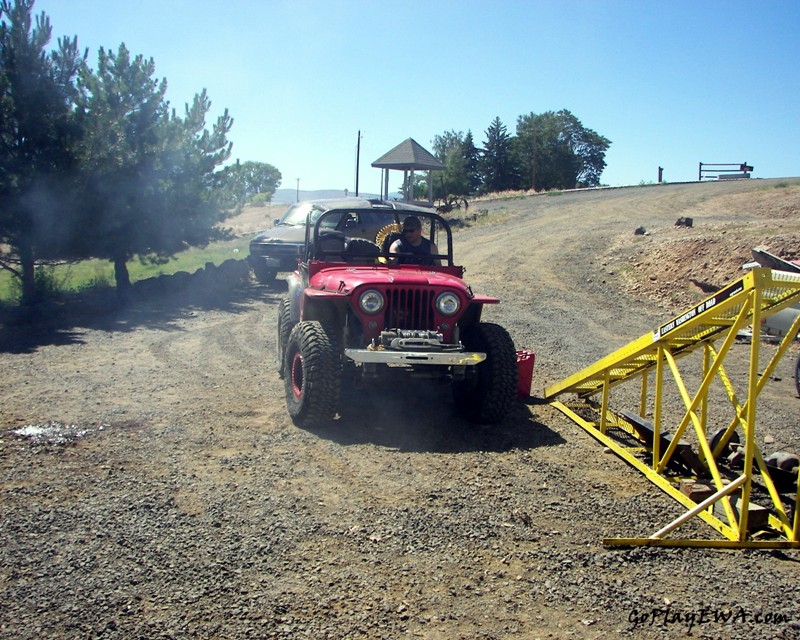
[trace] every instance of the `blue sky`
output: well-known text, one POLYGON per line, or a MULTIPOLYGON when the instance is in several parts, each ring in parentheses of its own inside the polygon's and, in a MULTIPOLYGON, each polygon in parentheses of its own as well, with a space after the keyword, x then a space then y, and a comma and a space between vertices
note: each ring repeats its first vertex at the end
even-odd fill
MULTIPOLYGON (((760 178, 800 176, 800 3, 796 0, 623 1, 387 0, 139 0, 130 3, 105 0, 37 0, 33 11, 48 13, 56 36, 76 34, 94 69, 99 46, 116 50, 123 41, 132 53, 154 58, 157 77, 168 79, 168 100, 179 109, 205 87, 212 101, 209 125, 227 107, 234 119, 232 159, 268 162, 282 171, 284 188, 321 189, 355 189, 357 134, 361 130, 360 192, 380 192, 380 171, 369 164, 409 136, 430 150, 433 137, 448 130, 471 131, 479 147, 492 120, 498 116, 513 135, 518 116, 568 108, 587 127, 612 140, 602 183, 616 186, 655 181, 660 165, 667 181, 697 180, 698 162, 750 163, 760 178)), ((394 171, 390 189, 397 188, 402 176, 394 171)))

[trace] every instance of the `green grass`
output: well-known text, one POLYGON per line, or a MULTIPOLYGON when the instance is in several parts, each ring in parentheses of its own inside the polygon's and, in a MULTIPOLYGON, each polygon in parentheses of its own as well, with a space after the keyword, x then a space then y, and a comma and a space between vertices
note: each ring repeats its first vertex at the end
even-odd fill
MULTIPOLYGON (((193 248, 181 253, 167 263, 158 265, 142 264, 136 259, 129 262, 128 267, 132 282, 162 275, 170 275, 182 270, 192 273, 209 262, 218 265, 228 259, 245 259, 248 251, 249 237, 243 237, 232 240, 210 244, 205 249, 193 248)), ((59 291, 74 292, 96 287, 114 286, 114 271, 112 262, 94 259, 72 264, 60 265, 53 268, 52 276, 59 291)), ((18 287, 13 276, 3 269, 0 273, 0 302, 15 302, 18 296, 18 287)))

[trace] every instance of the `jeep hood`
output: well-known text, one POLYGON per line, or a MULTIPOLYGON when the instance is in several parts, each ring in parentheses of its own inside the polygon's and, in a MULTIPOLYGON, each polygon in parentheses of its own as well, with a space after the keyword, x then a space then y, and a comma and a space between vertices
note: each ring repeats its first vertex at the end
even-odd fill
POLYGON ((358 288, 371 286, 379 288, 387 286, 414 287, 444 287, 461 291, 468 297, 472 297, 464 281, 449 274, 433 271, 425 271, 398 269, 379 267, 367 269, 361 268, 341 268, 324 269, 313 276, 309 284, 312 289, 348 294, 358 288))

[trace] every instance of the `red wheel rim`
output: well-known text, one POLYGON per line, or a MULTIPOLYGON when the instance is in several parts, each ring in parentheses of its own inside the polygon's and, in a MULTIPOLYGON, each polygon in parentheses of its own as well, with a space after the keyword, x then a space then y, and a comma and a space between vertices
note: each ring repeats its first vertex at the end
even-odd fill
POLYGON ((299 399, 302 397, 304 380, 302 355, 297 351, 293 356, 291 364, 291 376, 292 388, 295 399, 299 399))

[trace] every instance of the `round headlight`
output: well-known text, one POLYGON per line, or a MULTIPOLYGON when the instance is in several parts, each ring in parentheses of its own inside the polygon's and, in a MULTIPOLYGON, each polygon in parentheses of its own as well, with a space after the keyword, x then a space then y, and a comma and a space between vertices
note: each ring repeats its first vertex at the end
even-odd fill
POLYGON ((457 295, 451 292, 446 292, 439 295, 436 300, 436 307, 441 314, 447 316, 451 316, 457 313, 460 307, 460 300, 457 295))
POLYGON ((374 289, 369 289, 362 293, 359 298, 359 306, 366 314, 375 314, 381 311, 384 305, 385 301, 383 294, 379 291, 374 289))

